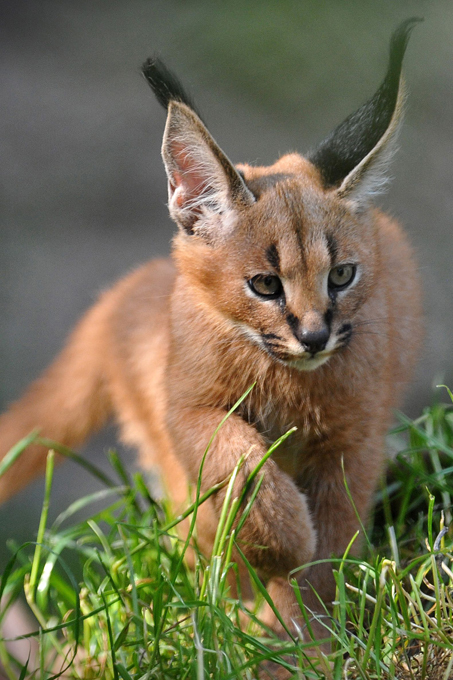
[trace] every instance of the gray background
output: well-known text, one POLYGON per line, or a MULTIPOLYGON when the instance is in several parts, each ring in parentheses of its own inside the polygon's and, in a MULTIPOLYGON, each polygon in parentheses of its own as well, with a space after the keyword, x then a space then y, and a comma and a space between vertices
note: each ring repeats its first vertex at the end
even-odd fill
MULTIPOLYGON (((160 146, 165 117, 140 75, 141 62, 157 50, 190 88, 215 138, 234 162, 270 163, 287 150, 307 150, 374 92, 385 71, 389 37, 398 22, 415 14, 427 19, 413 31, 404 69, 410 92, 400 151, 393 166, 394 182, 381 204, 406 224, 418 253, 426 297, 426 344, 415 381, 404 410, 414 415, 433 398, 432 384, 452 380, 451 348, 453 279, 451 275, 453 188, 452 106, 453 102, 453 3, 449 1, 256 0, 215 2, 211 0, 54 0, 3 1, 0 6, 0 169, 1 193, 0 254, 0 406, 5 408, 50 361, 61 347, 70 328, 103 289, 147 258, 167 253, 174 228, 166 214, 166 182, 160 157, 160 146)), ((0 546, 13 534, 20 541, 36 531, 43 484, 38 482, 0 509, 0 546)), ((51 513, 97 485, 69 463, 57 473, 51 513)), ((86 455, 99 458, 115 439, 113 429, 91 442, 86 455)), ((2 546, 0 560, 7 554, 2 546)))

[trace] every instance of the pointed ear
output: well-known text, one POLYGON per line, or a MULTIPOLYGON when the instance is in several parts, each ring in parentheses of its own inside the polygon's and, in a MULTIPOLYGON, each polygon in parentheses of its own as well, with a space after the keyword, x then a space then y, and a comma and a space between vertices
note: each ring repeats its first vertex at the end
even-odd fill
POLYGON ((256 199, 246 186, 241 176, 214 140, 199 118, 190 107, 180 101, 170 101, 167 121, 163 142, 162 153, 168 179, 169 195, 169 208, 171 217, 188 233, 205 233, 211 237, 213 230, 226 229, 232 222, 235 210, 253 203, 256 199))
POLYGON ((396 138, 402 117, 404 98, 404 87, 401 75, 401 67, 411 30, 422 19, 412 18, 402 23, 396 30, 391 38, 389 63, 386 75, 381 85, 373 97, 347 118, 322 142, 309 159, 319 170, 325 188, 336 188, 339 197, 348 198, 359 204, 366 204, 371 196, 382 191, 387 182, 387 170, 396 145, 396 138))

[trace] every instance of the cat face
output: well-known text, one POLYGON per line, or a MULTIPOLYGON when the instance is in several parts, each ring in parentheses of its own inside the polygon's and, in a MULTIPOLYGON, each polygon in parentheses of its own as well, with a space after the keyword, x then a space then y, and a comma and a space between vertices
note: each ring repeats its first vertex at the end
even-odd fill
POLYGON ((237 282, 235 317, 245 335, 275 359, 300 370, 313 370, 348 345, 353 335, 354 320, 367 295, 373 276, 372 244, 364 245, 366 227, 337 200, 327 196, 325 192, 310 186, 305 177, 290 176, 276 182, 274 187, 258 194, 259 179, 251 183, 259 197, 242 223, 236 247, 243 256, 243 263, 238 256, 235 264, 241 268, 241 285, 237 282))
POLYGON ((258 347, 275 361, 303 371, 313 370, 347 347, 354 336, 354 322, 373 285, 375 263, 373 238, 366 220, 344 201, 322 188, 311 164, 294 153, 283 158, 270 168, 239 167, 246 186, 254 196, 254 202, 229 217, 229 225, 222 229, 220 237, 207 241, 202 230, 176 240, 176 251, 184 251, 185 255, 177 256, 181 267, 197 290, 200 298, 232 328, 239 331, 245 341, 258 347))

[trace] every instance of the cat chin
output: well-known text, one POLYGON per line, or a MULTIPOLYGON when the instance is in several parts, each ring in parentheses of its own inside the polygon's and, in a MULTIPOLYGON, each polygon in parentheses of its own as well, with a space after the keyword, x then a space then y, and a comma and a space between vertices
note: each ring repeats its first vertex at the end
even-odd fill
POLYGON ((312 371, 316 369, 323 364, 327 362, 330 359, 331 355, 330 353, 324 355, 305 358, 302 357, 299 359, 285 362, 285 364, 291 367, 295 368, 300 371, 312 371))

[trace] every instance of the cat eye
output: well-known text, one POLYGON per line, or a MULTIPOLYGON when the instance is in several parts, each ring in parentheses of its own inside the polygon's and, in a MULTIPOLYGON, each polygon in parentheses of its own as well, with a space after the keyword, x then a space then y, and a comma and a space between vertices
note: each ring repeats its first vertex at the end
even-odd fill
POLYGON ((280 278, 277 276, 269 274, 259 274, 250 279, 248 283, 253 292, 260 296, 270 299, 279 298, 283 291, 283 287, 280 278))
POLYGON ((351 284, 354 279, 356 271, 356 267, 353 265, 346 264, 344 265, 340 265, 335 267, 330 270, 328 278, 328 287, 332 290, 339 290, 351 284))

